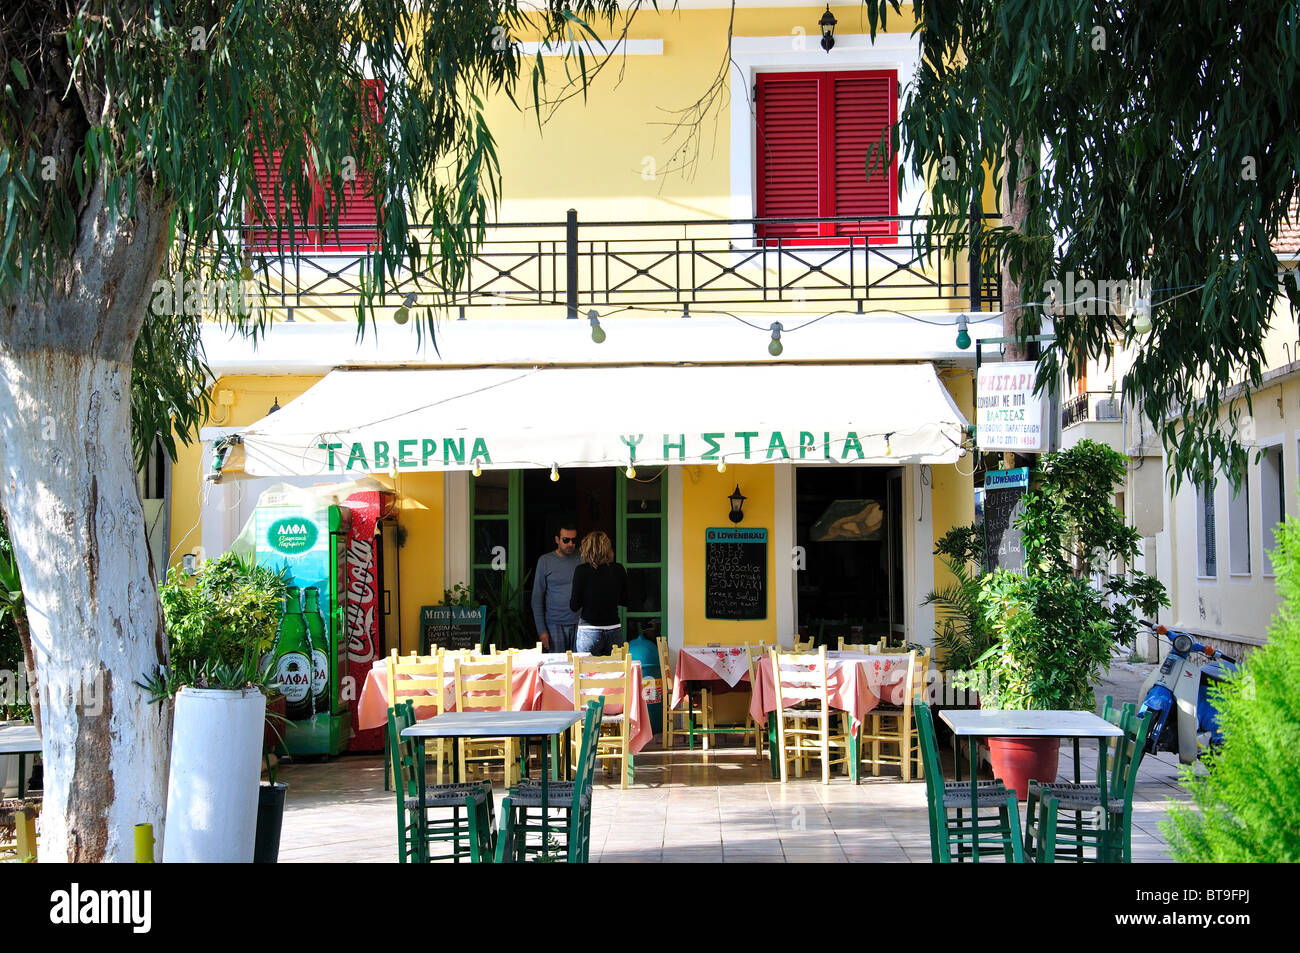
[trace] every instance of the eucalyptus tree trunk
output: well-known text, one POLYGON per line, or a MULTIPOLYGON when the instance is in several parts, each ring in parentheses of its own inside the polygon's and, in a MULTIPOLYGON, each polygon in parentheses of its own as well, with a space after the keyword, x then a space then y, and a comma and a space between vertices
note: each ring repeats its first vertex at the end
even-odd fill
POLYGON ((40 690, 44 771, 41 861, 131 861, 134 824, 151 823, 161 833, 166 785, 170 716, 167 707, 151 704, 137 682, 166 658, 166 643, 130 439, 132 355, 165 250, 167 212, 142 195, 132 220, 115 219, 106 207, 102 177, 82 210, 76 248, 46 298, 22 300, 0 311, 0 415, 6 435, 0 450, 1 497, 21 575, 40 690))
MULTIPOLYGON (((1025 167, 1023 138, 1019 138, 1013 143, 1007 142, 1008 171, 1012 150, 1021 161, 1015 181, 1008 179, 1004 183, 1001 195, 1001 224, 1017 232, 1022 231, 1029 212, 1026 184, 1029 169, 1025 167)), ((1003 313, 1003 336, 1014 339, 1017 335, 1017 322, 1023 318, 1021 306, 1024 302, 1023 289, 1011 273, 1005 255, 1001 267, 1001 298, 1003 313)), ((1006 344, 1006 361, 1022 361, 1027 359, 1027 350, 1014 340, 1006 344)))

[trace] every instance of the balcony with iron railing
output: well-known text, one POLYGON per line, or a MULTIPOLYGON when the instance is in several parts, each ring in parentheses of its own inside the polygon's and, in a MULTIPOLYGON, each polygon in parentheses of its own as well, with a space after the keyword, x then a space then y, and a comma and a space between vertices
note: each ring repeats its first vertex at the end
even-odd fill
POLYGON ((1061 408, 1062 447, 1069 448, 1084 439, 1091 439, 1105 444, 1120 452, 1124 452, 1122 427, 1123 395, 1119 389, 1100 391, 1089 391, 1064 399, 1061 408))
MULTIPOLYGON (((935 253, 927 260, 915 252, 912 235, 927 228, 926 216, 717 219, 602 222, 581 221, 572 209, 564 222, 497 223, 487 227, 484 241, 470 258, 462 284, 445 295, 445 302, 463 318, 467 309, 521 308, 517 316, 576 317, 588 308, 666 311, 681 314, 737 309, 749 311, 869 311, 894 309, 909 313, 997 310, 1001 302, 1000 276, 991 262, 980 263, 981 233, 996 216, 973 217, 960 231, 961 256, 935 253)), ((345 226, 292 255, 289 250, 249 247, 260 307, 288 316, 344 319, 352 315, 369 257, 374 226, 345 226)), ((437 270, 407 272, 384 288, 376 304, 382 308, 432 303, 437 270)), ((411 232, 421 248, 436 247, 435 235, 426 227, 411 232)))

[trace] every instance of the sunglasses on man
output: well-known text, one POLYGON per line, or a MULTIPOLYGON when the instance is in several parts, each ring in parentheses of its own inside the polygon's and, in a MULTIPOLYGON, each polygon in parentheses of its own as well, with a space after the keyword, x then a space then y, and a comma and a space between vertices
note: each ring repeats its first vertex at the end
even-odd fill
POLYGON ((577 538, 576 536, 560 536, 559 538, 562 543, 571 543, 576 542, 577 538))

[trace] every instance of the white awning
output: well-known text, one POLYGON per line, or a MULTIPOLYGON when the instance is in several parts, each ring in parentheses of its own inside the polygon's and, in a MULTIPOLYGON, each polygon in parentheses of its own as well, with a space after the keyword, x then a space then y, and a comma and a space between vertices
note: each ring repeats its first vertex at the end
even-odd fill
POLYGON ((308 475, 355 476, 370 472, 529 468, 572 467, 769 463, 954 463, 959 457, 965 421, 929 363, 910 364, 586 367, 336 370, 279 411, 246 428, 242 435, 244 473, 250 476, 308 475))

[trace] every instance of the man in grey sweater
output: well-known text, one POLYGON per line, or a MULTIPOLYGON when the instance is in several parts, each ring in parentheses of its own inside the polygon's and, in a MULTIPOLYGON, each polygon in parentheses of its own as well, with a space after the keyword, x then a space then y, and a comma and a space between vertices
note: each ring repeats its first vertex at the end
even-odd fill
POLYGON ((564 652, 572 650, 579 615, 569 608, 573 573, 580 561, 577 551, 577 530, 571 526, 577 521, 564 517, 555 537, 556 549, 541 556, 535 569, 532 596, 532 609, 539 637, 545 651, 564 652))

